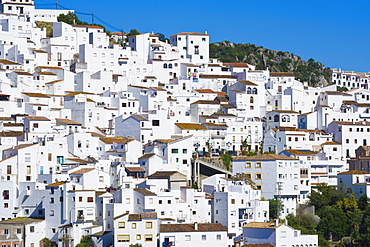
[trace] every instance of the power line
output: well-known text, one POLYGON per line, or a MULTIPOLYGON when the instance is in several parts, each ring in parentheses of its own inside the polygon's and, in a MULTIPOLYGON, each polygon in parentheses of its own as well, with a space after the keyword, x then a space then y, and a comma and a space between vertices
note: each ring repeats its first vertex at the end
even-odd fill
MULTIPOLYGON (((119 28, 112 25, 108 23, 94 14, 95 13, 87 13, 76 11, 73 12, 76 14, 90 16, 92 17, 92 24, 94 24, 94 20, 96 19, 98 20, 106 26, 110 28, 121 32, 122 28, 119 28)), ((66 10, 70 10, 70 8, 68 8, 58 3, 58 0, 55 5, 64 9, 66 10)), ((53 5, 55 4, 37 4, 40 5, 53 5)))

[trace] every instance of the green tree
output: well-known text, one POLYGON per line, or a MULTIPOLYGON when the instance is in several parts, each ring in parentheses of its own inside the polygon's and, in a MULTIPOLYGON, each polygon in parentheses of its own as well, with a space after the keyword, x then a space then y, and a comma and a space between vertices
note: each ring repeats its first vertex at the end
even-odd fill
POLYGON ((40 242, 40 246, 43 247, 56 247, 56 245, 52 243, 50 239, 46 238, 43 238, 40 242))
POLYGON ((368 245, 370 242, 370 206, 368 205, 366 205, 366 207, 364 211, 363 212, 363 216, 360 223, 359 230, 357 235, 355 235, 355 239, 359 246, 363 247, 368 246, 368 245))
POLYGON ((137 35, 141 33, 139 32, 135 29, 131 29, 129 33, 126 34, 127 37, 137 35))
POLYGON ((231 167, 233 158, 232 155, 228 154, 223 154, 221 157, 221 159, 224 165, 227 169, 228 171, 231 167))
POLYGON ((358 207, 360 210, 365 211, 369 205, 369 199, 365 193, 364 195, 363 195, 359 198, 358 207))
POLYGON ((356 199, 352 194, 349 198, 343 198, 342 200, 338 201, 336 205, 334 206, 340 208, 345 214, 349 225, 349 229, 350 231, 347 236, 353 237, 352 236, 357 233, 358 233, 360 222, 361 224, 362 214, 363 213, 358 207, 358 203, 356 199))
POLYGON ((129 247, 142 247, 142 245, 138 243, 134 244, 130 244, 129 247))
POLYGON ((343 190, 339 190, 334 187, 325 185, 321 184, 317 186, 317 191, 313 190, 312 190, 310 195, 308 196, 310 201, 309 202, 310 205, 315 206, 315 208, 316 212, 320 211, 323 207, 335 205, 338 201, 342 200, 346 195, 343 190))
POLYGON ((270 220, 277 219, 279 218, 278 207, 280 202, 280 209, 283 210, 284 206, 281 200, 279 202, 279 200, 275 198, 273 199, 268 199, 269 203, 269 212, 270 220))
POLYGON ((80 21, 76 14, 72 12, 68 12, 67 14, 61 14, 57 17, 57 21, 60 22, 64 22, 71 25, 89 25, 87 24, 89 23, 80 21))
POLYGON ((75 246, 78 247, 90 247, 94 246, 94 245, 91 239, 91 236, 83 236, 81 239, 80 243, 75 246))
POLYGON ((349 233, 349 224, 348 219, 342 209, 334 206, 326 206, 318 212, 318 215, 321 219, 316 228, 316 230, 320 233, 327 239, 339 240, 341 238, 345 236, 349 233))
POLYGON ((289 226, 293 227, 293 228, 301 230, 303 234, 317 234, 316 231, 315 226, 316 228, 317 224, 312 216, 307 214, 298 215, 294 216, 293 214, 289 214, 288 217, 287 216, 289 226))

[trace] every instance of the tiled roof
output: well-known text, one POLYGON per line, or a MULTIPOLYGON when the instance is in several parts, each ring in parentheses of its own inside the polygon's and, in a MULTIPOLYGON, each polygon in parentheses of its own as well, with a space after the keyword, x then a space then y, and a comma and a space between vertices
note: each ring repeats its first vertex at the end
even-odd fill
POLYGON ((349 170, 351 171, 347 171, 339 173, 337 174, 339 175, 347 175, 362 174, 370 174, 370 172, 361 170, 349 170))
POLYGON ((278 223, 278 226, 274 226, 276 225, 272 222, 250 222, 245 225, 242 227, 249 228, 277 228, 282 225, 284 224, 282 223, 278 223))
POLYGON ((45 71, 37 71, 34 73, 37 73, 41 75, 56 75, 56 74, 51 72, 45 71))
POLYGON ((145 196, 156 196, 156 194, 152 192, 147 189, 143 188, 134 188, 134 192, 135 191, 145 196))
POLYGON ((206 104, 219 105, 219 102, 218 102, 214 100, 199 100, 195 102, 190 104, 206 104))
POLYGON ((334 91, 326 91, 321 93, 325 93, 329 95, 338 95, 347 96, 351 96, 353 95, 344 92, 334 91))
POLYGON ((144 212, 140 214, 129 214, 128 217, 128 221, 139 221, 143 219, 157 219, 157 213, 155 212, 144 212))
POLYGON ((57 187, 62 185, 66 183, 66 181, 61 181, 57 182, 46 185, 46 187, 57 187))
POLYGON ((21 64, 8 60, 4 59, 0 59, 0 64, 15 65, 21 65, 21 64))
POLYGON ((148 159, 157 154, 153 153, 147 153, 149 154, 144 154, 144 155, 138 158, 139 159, 148 159))
POLYGON ((1 221, 1 224, 30 224, 40 222, 44 220, 45 219, 40 219, 24 217, 17 217, 19 218, 8 219, 10 220, 5 220, 1 221))
MULTIPOLYGON (((0 137, 18 137, 24 134, 24 132, 22 131, 3 131, 1 132, 0 133, 0 137)), ((5 127, 5 124, 4 125, 5 127)))
POLYGON ((227 64, 233 67, 249 67, 247 63, 229 63, 227 64))
POLYGON ((82 175, 86 173, 90 172, 95 169, 93 168, 84 168, 80 169, 69 174, 72 175, 82 175))
POLYGON ((127 212, 117 216, 113 217, 113 220, 117 219, 121 217, 129 214, 129 211, 127 211, 127 212))
POLYGON ((55 84, 56 83, 64 81, 62 80, 56 80, 52 81, 44 84, 46 85, 55 84))
POLYGON ((298 113, 298 112, 290 110, 272 110, 271 112, 286 113, 298 113))
POLYGON ((58 67, 48 66, 39 66, 35 68, 48 69, 52 69, 65 70, 61 67, 58 67))
POLYGON ((195 230, 195 224, 160 224, 159 228, 159 232, 204 232, 227 231, 227 228, 220 223, 198 223, 198 228, 199 229, 195 230))
POLYGON ((14 147, 3 150, 4 151, 13 151, 18 150, 29 147, 34 145, 38 145, 36 144, 19 144, 21 145, 14 146, 14 147))
POLYGON ((57 118, 56 119, 56 120, 68 125, 82 125, 82 124, 69 119, 57 118))
POLYGON ((207 34, 195 32, 180 32, 182 33, 179 33, 175 34, 169 36, 172 37, 170 36, 184 35, 195 35, 206 36, 210 36, 207 34))
POLYGON ((241 156, 233 158, 233 160, 268 160, 299 160, 297 159, 288 157, 280 155, 274 154, 262 154, 264 155, 248 156, 241 156))
POLYGON ((320 145, 341 145, 341 144, 336 142, 330 141, 326 142, 325 142, 320 145))
POLYGON ((15 71, 13 72, 19 75, 25 75, 32 76, 32 74, 28 72, 22 71, 15 71))
POLYGON ((131 172, 145 172, 145 170, 143 168, 139 167, 129 167, 125 166, 125 170, 126 169, 131 172))
POLYGON ((42 116, 26 116, 25 118, 31 121, 49 121, 51 120, 47 118, 42 116))
POLYGON ((175 174, 179 174, 183 176, 185 176, 185 175, 176 171, 158 171, 154 173, 147 177, 150 178, 158 178, 169 177, 175 174))
POLYGON ((197 123, 175 123, 175 125, 179 127, 181 129, 185 129, 190 130, 188 129, 201 130, 206 130, 206 128, 201 125, 197 123))
POLYGON ((132 114, 131 116, 141 121, 148 121, 148 119, 140 115, 132 114))
POLYGON ((132 138, 126 138, 121 136, 117 136, 115 137, 100 137, 99 140, 106 144, 121 143, 126 144, 130 142, 136 140, 132 138))
POLYGON ((37 97, 50 98, 49 96, 41 93, 35 93, 23 92, 21 93, 30 97, 37 97))
POLYGON ((195 91, 197 91, 199 93, 218 93, 210 89, 195 89, 195 91))
POLYGON ((246 85, 253 86, 259 86, 257 84, 247 80, 240 80, 240 82, 246 85))
POLYGON ((201 74, 200 73, 199 78, 204 78, 215 79, 219 78, 230 79, 236 79, 236 76, 232 75, 211 75, 201 74))

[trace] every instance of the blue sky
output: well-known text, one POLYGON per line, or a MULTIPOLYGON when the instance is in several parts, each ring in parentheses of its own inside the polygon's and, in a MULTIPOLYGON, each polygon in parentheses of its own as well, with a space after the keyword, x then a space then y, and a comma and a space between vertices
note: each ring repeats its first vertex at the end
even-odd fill
MULTIPOLYGON (((93 13, 102 20, 117 28, 123 28, 125 33, 134 28, 141 32, 161 32, 167 36, 184 31, 208 32, 211 42, 217 42, 227 40, 236 43, 248 43, 274 50, 288 51, 301 57, 306 60, 310 58, 320 61, 328 67, 361 72, 370 72, 370 19, 367 14, 370 9, 370 0, 355 0, 351 1, 335 0, 266 0, 262 1, 254 0, 211 0, 190 0, 186 1, 178 0, 140 0, 136 1, 110 0, 99 1, 93 0, 58 0, 60 5, 84 13, 93 13)), ((35 0, 36 8, 55 8, 55 1, 47 0, 35 0)), ((91 22, 91 16, 78 14, 79 18, 84 21, 91 22)), ((104 24, 97 19, 95 23, 104 24)), ((111 28, 107 28, 111 31, 118 31, 111 28)))

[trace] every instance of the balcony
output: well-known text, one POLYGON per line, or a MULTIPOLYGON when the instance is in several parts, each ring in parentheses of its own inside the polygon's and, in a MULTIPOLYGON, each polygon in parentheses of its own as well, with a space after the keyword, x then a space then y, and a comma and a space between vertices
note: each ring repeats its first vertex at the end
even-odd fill
POLYGON ((227 133, 222 132, 218 132, 216 133, 212 133, 211 136, 213 138, 225 138, 226 134, 227 133))
POLYGON ((187 219, 187 214, 178 214, 177 217, 178 222, 179 221, 183 221, 187 219))

